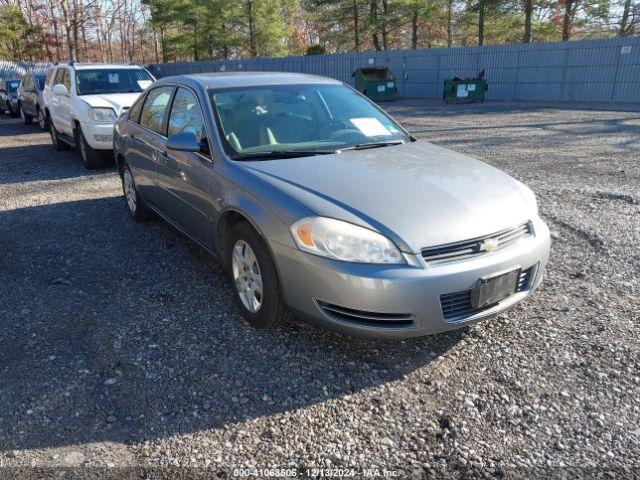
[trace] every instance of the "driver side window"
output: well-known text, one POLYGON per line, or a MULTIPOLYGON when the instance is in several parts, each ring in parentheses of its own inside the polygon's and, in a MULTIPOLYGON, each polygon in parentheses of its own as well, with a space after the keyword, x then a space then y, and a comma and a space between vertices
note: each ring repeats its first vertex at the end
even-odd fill
POLYGON ((187 132, 194 133, 199 143, 206 135, 204 129, 204 121, 198 100, 190 90, 180 87, 177 92, 174 99, 169 119, 168 128, 168 136, 178 133, 187 132))

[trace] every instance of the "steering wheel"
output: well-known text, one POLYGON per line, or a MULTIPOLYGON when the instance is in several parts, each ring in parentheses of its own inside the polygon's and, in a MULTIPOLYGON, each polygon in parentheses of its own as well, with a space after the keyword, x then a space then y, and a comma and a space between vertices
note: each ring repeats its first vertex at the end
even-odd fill
POLYGON ((339 131, 344 130, 349 128, 345 122, 335 119, 331 119, 321 128, 320 133, 321 138, 333 137, 332 133, 339 131))

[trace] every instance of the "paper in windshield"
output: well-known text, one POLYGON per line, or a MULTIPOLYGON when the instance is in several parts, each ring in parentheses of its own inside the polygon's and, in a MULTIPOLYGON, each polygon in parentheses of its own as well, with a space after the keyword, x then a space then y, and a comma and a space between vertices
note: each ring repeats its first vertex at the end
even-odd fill
POLYGON ((370 137, 377 136, 388 136, 392 134, 378 119, 374 118, 355 118, 350 120, 352 124, 358 128, 363 134, 370 137))

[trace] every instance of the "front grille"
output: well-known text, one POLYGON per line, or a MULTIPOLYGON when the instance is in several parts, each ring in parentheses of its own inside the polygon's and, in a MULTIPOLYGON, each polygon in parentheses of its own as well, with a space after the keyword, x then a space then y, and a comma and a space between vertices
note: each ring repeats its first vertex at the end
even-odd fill
MULTIPOLYGON (((472 295, 472 289, 463 291, 440 295, 440 300, 443 317, 446 321, 454 319, 462 319, 491 308, 495 305, 490 305, 478 308, 473 308, 471 299, 472 295)), ((521 271, 516 288, 516 292, 521 292, 529 289, 534 269, 534 267, 529 268, 521 271)))
POLYGON ((331 319, 363 326, 386 327, 409 327, 413 325, 415 319, 413 315, 405 313, 391 313, 371 312, 353 309, 319 301, 317 301, 317 305, 324 314, 331 319))
POLYGON ((441 246, 422 249, 421 254, 425 261, 431 264, 466 259, 478 255, 488 253, 486 245, 490 242, 494 248, 490 251, 497 251, 512 245, 524 237, 533 235, 532 223, 528 222, 517 227, 508 229, 489 235, 469 240, 441 246))

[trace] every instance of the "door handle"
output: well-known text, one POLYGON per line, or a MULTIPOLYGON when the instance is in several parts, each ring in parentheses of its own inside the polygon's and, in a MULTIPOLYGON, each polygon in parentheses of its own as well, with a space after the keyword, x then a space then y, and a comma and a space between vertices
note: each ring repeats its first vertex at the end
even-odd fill
POLYGON ((167 152, 166 151, 158 150, 156 154, 156 156, 158 163, 160 163, 164 165, 168 164, 168 159, 169 157, 167 152))

